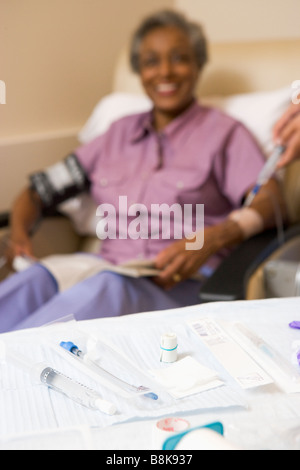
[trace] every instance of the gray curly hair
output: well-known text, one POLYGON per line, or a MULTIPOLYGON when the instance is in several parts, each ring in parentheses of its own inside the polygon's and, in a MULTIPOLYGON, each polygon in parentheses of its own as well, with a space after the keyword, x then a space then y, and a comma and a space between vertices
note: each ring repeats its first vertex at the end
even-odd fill
POLYGON ((133 35, 132 37, 130 51, 130 63, 134 72, 139 73, 140 66, 139 61, 139 54, 141 42, 148 33, 153 30, 160 27, 174 26, 185 32, 190 39, 193 48, 195 53, 195 56, 199 70, 204 66, 208 59, 207 44, 201 25, 190 21, 182 14, 171 10, 163 10, 144 19, 133 35))

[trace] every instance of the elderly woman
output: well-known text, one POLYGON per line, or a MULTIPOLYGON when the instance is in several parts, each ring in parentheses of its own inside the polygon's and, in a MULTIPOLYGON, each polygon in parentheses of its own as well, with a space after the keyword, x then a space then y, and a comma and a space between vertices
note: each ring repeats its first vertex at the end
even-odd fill
MULTIPOLYGON (((0 288, 0 330, 4 331, 41 325, 71 313, 78 320, 178 307, 198 303, 199 282, 191 278, 197 272, 207 275, 213 271, 231 248, 244 239, 274 225, 274 217, 270 193, 280 201, 280 195, 276 180, 270 180, 266 189, 257 195, 250 208, 241 208, 243 200, 253 186, 264 161, 256 142, 242 124, 216 110, 202 106, 195 100, 195 88, 202 69, 207 60, 206 42, 201 27, 172 11, 162 11, 144 20, 133 36, 131 50, 131 63, 153 103, 152 111, 123 118, 112 124, 106 133, 78 149, 61 164, 68 184, 66 188, 53 177, 53 170, 32 176, 30 187, 23 192, 14 205, 11 221, 11 238, 15 247, 15 254, 22 253, 32 255, 29 232, 42 210, 61 202, 62 196, 69 197, 75 193, 72 189, 88 190, 97 204, 107 203, 115 207, 118 220, 124 215, 118 212, 118 197, 123 196, 150 209, 156 204, 204 205, 205 214, 204 245, 197 246, 197 233, 193 248, 187 249, 187 239, 176 240, 172 229, 169 239, 150 235, 134 239, 119 233, 103 241, 100 256, 116 264, 134 258, 154 259, 156 267, 162 271, 157 277, 136 279, 107 272, 99 273, 60 293, 50 273, 38 263, 3 282, 0 288)), ((192 226, 196 222, 194 212, 192 226)))

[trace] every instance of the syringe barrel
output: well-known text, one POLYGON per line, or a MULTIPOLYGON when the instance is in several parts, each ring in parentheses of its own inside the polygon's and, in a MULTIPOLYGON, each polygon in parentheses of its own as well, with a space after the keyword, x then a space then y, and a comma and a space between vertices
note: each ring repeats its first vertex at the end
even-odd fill
POLYGON ((261 185, 268 181, 274 173, 276 169, 276 166, 280 157, 284 151, 285 150, 284 146, 279 145, 274 148, 274 150, 265 164, 259 175, 257 182, 257 184, 261 185))
POLYGON ((102 399, 102 398, 96 391, 92 390, 80 383, 55 370, 50 367, 45 367, 40 374, 40 381, 52 389, 57 391, 65 395, 74 401, 88 408, 102 411, 108 414, 114 414, 116 410, 114 405, 102 399))
POLYGON ((48 366, 44 363, 36 363, 20 354, 8 348, 4 342, 0 342, 0 359, 5 359, 30 375, 31 379, 36 383, 41 383, 63 394, 78 403, 92 409, 98 410, 110 415, 114 414, 117 411, 115 405, 103 399, 97 392, 70 378, 48 366))
POLYGON ((70 398, 88 407, 92 404, 92 398, 85 387, 72 380, 66 376, 56 371, 50 367, 47 367, 41 371, 40 378, 41 382, 51 388, 66 395, 70 398))

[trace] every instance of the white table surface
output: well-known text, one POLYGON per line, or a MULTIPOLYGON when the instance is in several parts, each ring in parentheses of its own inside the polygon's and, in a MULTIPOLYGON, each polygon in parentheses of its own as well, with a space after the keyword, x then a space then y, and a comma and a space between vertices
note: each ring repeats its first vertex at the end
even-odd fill
MULTIPOLYGON (((154 327, 160 331, 171 332, 174 326, 186 325, 187 321, 203 317, 243 322, 262 336, 292 363, 296 348, 300 349, 300 330, 291 329, 288 325, 292 320, 300 320, 300 298, 288 298, 257 301, 248 301, 204 304, 188 308, 145 313, 116 318, 110 318, 81 322, 82 331, 113 337, 118 342, 119 335, 127 335, 128 341, 134 342, 134 333, 144 335, 154 327)), ((127 421, 101 426, 90 425, 86 420, 62 428, 55 424, 45 428, 33 425, 24 414, 24 423, 16 413, 7 416, 8 407, 15 410, 19 403, 14 403, 14 398, 20 392, 17 380, 14 389, 8 390, 4 372, 7 365, 3 362, 0 366, 0 449, 39 448, 93 448, 107 450, 128 450, 157 449, 154 435, 155 423, 166 415, 142 418, 134 416, 127 421)), ((300 394, 285 394, 273 384, 243 392, 247 403, 247 408, 236 407, 177 413, 178 416, 186 418, 192 427, 206 424, 215 421, 220 421, 224 426, 226 438, 236 445, 245 449, 283 449, 300 448, 300 394)), ((40 338, 42 329, 31 329, 0 335, 0 339, 11 345, 30 342, 33 351, 35 347, 33 338, 40 338)), ((30 400, 25 393, 21 409, 29 416, 48 413, 38 401, 30 400)), ((62 323, 49 327, 56 332, 65 331, 67 324, 62 323)), ((197 345, 198 339, 195 335, 190 347, 190 354, 197 345)), ((180 333, 178 339, 180 354, 180 333)), ((18 371, 16 377, 23 373, 18 371)))

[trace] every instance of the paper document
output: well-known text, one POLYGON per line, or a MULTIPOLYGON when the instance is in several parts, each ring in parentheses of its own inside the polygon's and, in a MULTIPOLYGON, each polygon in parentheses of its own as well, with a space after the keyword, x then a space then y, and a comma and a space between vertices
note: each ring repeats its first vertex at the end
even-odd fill
POLYGON ((207 346, 217 359, 227 371, 243 389, 247 389, 269 384, 273 382, 272 378, 234 341, 216 321, 207 318, 203 318, 193 322, 190 325, 200 338, 203 343, 207 346))
MULTIPOLYGON (((19 256, 14 259, 14 269, 20 272, 36 262, 43 266, 53 275, 57 282, 60 292, 70 288, 80 282, 91 277, 100 272, 107 271, 134 278, 143 277, 149 277, 158 276, 161 271, 155 267, 154 260, 148 259, 134 259, 118 265, 116 265, 94 254, 76 253, 72 254, 61 254, 48 256, 37 261, 19 256)), ((204 276, 200 273, 196 273, 191 277, 196 280, 203 280, 204 276)))
POLYGON ((74 253, 76 254, 58 255, 52 255, 42 259, 40 263, 50 271, 57 281, 61 292, 88 278, 100 272, 108 271, 131 277, 135 277, 155 276, 159 274, 159 270, 156 269, 152 260, 132 260, 120 265, 113 264, 95 255, 80 253, 74 253))

